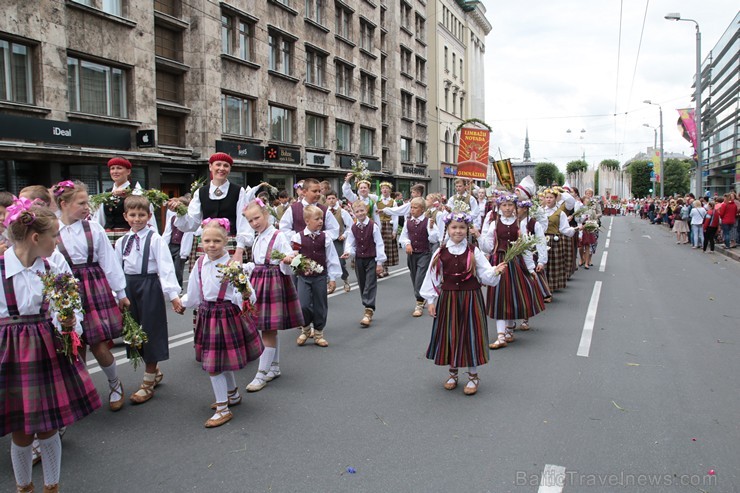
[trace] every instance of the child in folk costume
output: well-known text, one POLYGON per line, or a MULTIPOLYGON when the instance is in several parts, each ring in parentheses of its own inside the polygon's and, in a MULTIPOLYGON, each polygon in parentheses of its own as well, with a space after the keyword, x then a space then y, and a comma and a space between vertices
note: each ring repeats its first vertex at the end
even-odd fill
POLYGON ((377 278, 383 271, 383 265, 386 260, 386 255, 384 251, 384 245, 381 231, 377 224, 370 220, 367 216, 367 207, 362 201, 355 201, 351 206, 357 222, 347 229, 343 259, 354 257, 355 270, 364 311, 364 315, 360 322, 361 327, 367 327, 371 325, 376 306, 377 278))
MULTIPOLYGON (((385 207, 378 212, 382 215, 405 217, 410 213, 410 201, 405 202, 405 203, 391 207, 385 207)), ((423 184, 416 184, 410 187, 410 196, 412 201, 415 198, 424 198, 424 193, 425 189, 423 184)))
POLYGON ((400 238, 400 242, 407 255, 407 264, 410 273, 416 301, 412 316, 419 317, 423 314, 424 299, 421 293, 421 288, 428 269, 432 253, 431 245, 438 243, 438 230, 434 222, 426 214, 426 204, 423 198, 418 197, 411 200, 410 205, 410 214, 406 218, 400 238))
POLYGON ((265 349, 260 357, 258 370, 253 380, 245 389, 250 392, 260 391, 269 382, 281 376, 279 364, 279 344, 278 331, 302 327, 304 323, 297 292, 292 280, 289 265, 293 255, 293 250, 289 240, 269 222, 270 213, 264 202, 259 198, 247 205, 244 214, 250 225, 257 235, 251 245, 254 261, 250 279, 256 295, 256 310, 255 321, 257 328, 261 333, 265 349), (285 255, 282 261, 272 258, 272 251, 285 255))
MULTIPOLYGON (((545 229, 538 217, 531 216, 529 212, 533 204, 531 200, 519 197, 516 202, 517 210, 517 216, 520 226, 526 225, 525 227, 528 234, 537 237, 539 241, 536 246, 536 251, 532 257, 535 267, 533 275, 533 279, 545 303, 552 299, 552 293, 547 282, 546 267, 548 260, 548 252, 547 239, 545 235, 545 229)), ((528 318, 525 318, 520 325, 519 329, 524 331, 529 330, 528 318)), ((525 230, 521 226, 520 231, 525 230)))
POLYGON ((119 411, 124 403, 122 385, 117 374, 116 361, 109 348, 108 342, 122 335, 122 311, 131 305, 125 291, 126 283, 122 267, 116 256, 108 237, 100 224, 85 219, 89 214, 89 201, 86 184, 79 182, 74 182, 67 180, 55 185, 52 190, 61 214, 57 249, 66 259, 78 281, 85 318, 82 322, 84 344, 89 345, 94 356, 108 380, 110 390, 109 399, 109 408, 113 411, 119 411))
POLYGON ((375 216, 379 223, 383 240, 385 247, 385 254, 387 259, 382 266, 382 272, 379 277, 386 277, 388 274, 388 267, 398 265, 399 258, 397 240, 398 220, 398 216, 388 216, 379 213, 385 208, 390 208, 396 205, 394 200, 391 196, 392 185, 388 182, 382 182, 380 185, 381 195, 375 204, 377 212, 375 216))
POLYGON ((374 217, 377 212, 376 203, 378 199, 377 195, 370 193, 371 182, 367 180, 357 180, 356 182, 357 194, 353 193, 350 181, 353 177, 353 173, 349 173, 345 176, 345 180, 342 186, 342 192, 345 198, 351 203, 359 200, 365 203, 368 207, 368 217, 369 217, 379 223, 379 221, 374 217))
MULTIPOLYGON (((340 260, 340 265, 342 270, 342 274, 341 278, 344 284, 344 292, 349 292, 351 288, 349 281, 349 273, 346 267, 346 261, 343 257, 344 249, 344 244, 346 237, 346 231, 355 222, 349 212, 342 207, 338 202, 338 196, 336 191, 330 190, 326 195, 326 204, 329 211, 336 219, 339 226, 339 237, 334 241, 334 245, 340 260)), ((328 294, 334 293, 330 290, 328 294)))
POLYGON ((288 238, 292 238, 292 233, 300 233, 305 229, 306 225, 304 218, 304 211, 307 206, 312 205, 318 207, 324 214, 322 224, 322 229, 333 241, 339 237, 339 226, 333 214, 329 213, 327 207, 319 203, 321 195, 319 181, 312 178, 308 178, 302 181, 302 198, 293 203, 288 207, 280 220, 279 228, 288 238))
POLYGON ((548 221, 548 225, 545 231, 550 249, 548 253, 547 278, 550 289, 554 291, 565 288, 570 271, 572 254, 569 242, 563 241, 563 238, 573 238, 577 229, 570 226, 565 211, 566 205, 563 201, 559 206, 557 203, 560 192, 552 188, 544 190, 544 206, 542 210, 548 221))
POLYGON ((296 341, 299 346, 303 346, 311 334, 309 324, 313 323, 314 331, 314 343, 321 347, 327 347, 328 343, 323 334, 327 319, 328 307, 328 297, 327 288, 330 290, 336 286, 335 279, 341 275, 341 270, 338 257, 333 244, 333 239, 323 229, 324 213, 318 206, 308 205, 303 210, 303 220, 305 227, 302 231, 293 234, 291 241, 294 252, 303 256, 319 265, 322 272, 310 271, 299 271, 297 277, 297 289, 305 325, 301 329, 301 333, 296 341))
POLYGON ((425 356, 439 365, 449 365, 449 376, 444 385, 444 389, 451 390, 457 387, 459 366, 468 366, 469 381, 464 388, 465 395, 472 395, 477 392, 479 381, 477 366, 487 363, 489 357, 487 324, 481 284, 494 286, 500 282, 500 274, 505 269, 505 265, 491 266, 481 251, 470 244, 467 239, 472 217, 465 213, 455 212, 446 217, 448 239, 443 239, 442 246, 434 254, 422 287, 421 293, 428 303, 428 312, 434 318, 430 343, 425 356))
MULTIPOLYGON (((580 261, 579 266, 583 266, 587 271, 590 267, 592 258, 591 247, 596 243, 596 235, 592 232, 583 229, 579 234, 578 245, 581 262, 580 261)), ((592 220, 596 220, 596 216, 595 212, 591 207, 590 198, 583 198, 583 207, 586 211, 580 214, 576 221, 580 224, 584 224, 588 221, 592 220)))
MULTIPOLYGON (((176 278, 179 285, 183 287, 183 277, 185 265, 192 251, 195 238, 195 232, 184 232, 177 228, 174 224, 177 214, 171 210, 167 210, 165 221, 165 228, 162 234, 162 239, 168 247, 175 270, 176 278)), ((190 201, 189 195, 175 199, 187 207, 190 201)))
POLYGON ((60 320, 58 314, 48 312, 48 304, 43 297, 43 284, 38 274, 49 271, 55 274, 72 274, 68 264, 55 249, 59 226, 56 216, 48 209, 31 205, 29 201, 19 200, 16 205, 9 206, 5 223, 14 244, 0 259, 0 358, 2 365, 0 377, 0 437, 12 433, 11 456, 18 492, 34 492, 32 480, 32 443, 34 434, 38 435, 40 452, 43 458, 44 492, 57 492, 60 475, 62 447, 58 430, 83 418, 101 406, 97 392, 81 358, 71 359, 59 351, 61 347, 55 331, 72 331, 77 336, 83 332, 80 324, 83 314, 77 310, 75 317, 60 320))
MULTIPOLYGON (((196 359, 209 374, 216 401, 211 407, 216 412, 205 423, 206 428, 218 427, 231 420, 233 415, 229 407, 241 404, 241 399, 233 372, 240 369, 257 358, 263 353, 263 345, 254 323, 241 313, 243 299, 239 291, 222 278, 217 266, 229 263, 230 257, 226 247, 230 225, 226 218, 207 218, 203 224, 202 241, 205 255, 199 258, 189 277, 188 290, 182 301, 183 307, 178 313, 183 313, 185 308, 198 307, 194 341, 196 359)), ((253 305, 257 299, 249 284, 251 291, 250 301, 253 305)))
MULTIPOLYGON (((496 287, 487 289, 487 314, 496 322, 497 338, 489 347, 494 350, 505 347, 514 340, 513 332, 517 319, 528 319, 544 309, 543 297, 532 277, 536 267, 530 251, 508 262, 506 273, 496 287)), ((526 222, 518 220, 516 213, 516 194, 501 194, 497 199, 500 212, 496 221, 492 223, 486 235, 479 238, 481 250, 492 255, 492 263, 501 263, 505 255, 511 244, 517 240, 522 232, 526 233, 526 222)))
POLYGON ((469 209, 469 213, 473 220, 473 224, 477 224, 481 213, 478 204, 478 200, 468 190, 468 183, 465 179, 459 178, 455 180, 455 194, 449 198, 448 203, 453 208, 456 202, 462 202, 466 204, 469 209))
POLYGON ((133 319, 143 326, 149 340, 142 345, 141 354, 145 364, 145 371, 140 389, 129 397, 134 404, 145 403, 153 397, 155 387, 164 379, 158 363, 169 359, 168 330, 166 308, 163 294, 169 299, 175 311, 182 311, 182 305, 179 296, 181 287, 177 280, 169 249, 160 235, 146 226, 151 219, 150 203, 144 196, 131 195, 124 200, 124 217, 131 227, 130 232, 116 242, 115 249, 118 261, 122 264, 126 280, 126 293, 131 303, 130 309, 133 319))

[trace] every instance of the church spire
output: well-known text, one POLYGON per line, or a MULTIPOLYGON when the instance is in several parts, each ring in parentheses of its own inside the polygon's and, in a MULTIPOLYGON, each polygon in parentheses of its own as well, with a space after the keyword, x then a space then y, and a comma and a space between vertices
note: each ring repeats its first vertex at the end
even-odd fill
POLYGON ((528 128, 527 126, 526 133, 525 142, 524 153, 523 157, 525 162, 529 162, 531 158, 529 141, 528 134, 528 128))

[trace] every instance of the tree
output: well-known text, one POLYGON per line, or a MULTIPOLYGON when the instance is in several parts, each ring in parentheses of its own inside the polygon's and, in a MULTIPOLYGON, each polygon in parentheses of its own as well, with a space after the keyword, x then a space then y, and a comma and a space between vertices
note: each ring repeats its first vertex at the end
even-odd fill
POLYGON ((627 169, 631 176, 631 186, 632 194, 637 198, 643 198, 649 196, 654 183, 650 181, 651 163, 647 161, 634 161, 628 165, 627 169))
POLYGON ((556 180, 555 180, 558 185, 564 185, 565 181, 565 177, 563 173, 559 171, 558 171, 557 175, 556 180))
POLYGON ((581 160, 572 161, 566 164, 566 174, 569 175, 574 174, 578 172, 583 172, 587 171, 589 166, 585 161, 581 160))
POLYGON ((664 185, 664 192, 668 197, 675 194, 684 195, 689 192, 690 186, 689 170, 692 164, 689 161, 672 158, 666 160, 664 163, 665 168, 663 177, 660 177, 665 180, 664 185))
POLYGON ((620 167, 620 162, 614 159, 604 159, 606 160, 602 160, 599 167, 603 166, 610 170, 615 171, 619 171, 620 167))
POLYGON ((535 175, 534 177, 536 185, 541 186, 550 186, 555 181, 557 181, 558 175, 560 173, 556 165, 552 163, 545 162, 543 163, 538 163, 535 167, 535 175))
POLYGON ((599 170, 598 168, 595 172, 594 179, 594 185, 595 195, 598 196, 599 196, 599 170))

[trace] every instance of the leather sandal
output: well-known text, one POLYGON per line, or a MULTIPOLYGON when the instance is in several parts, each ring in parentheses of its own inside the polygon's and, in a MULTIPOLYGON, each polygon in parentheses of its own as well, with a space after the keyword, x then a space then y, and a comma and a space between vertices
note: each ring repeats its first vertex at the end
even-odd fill
POLYGON ((508 343, 514 342, 515 339, 513 333, 515 326, 507 326, 504 333, 505 341, 508 343))
POLYGON ((320 347, 328 347, 329 343, 326 340, 323 335, 323 331, 314 331, 314 344, 320 347))
POLYGON ((330 295, 334 293, 336 289, 336 285, 332 285, 334 286, 327 286, 327 294, 330 295))
POLYGON ((43 493, 58 493, 59 491, 59 483, 52 485, 44 485, 43 493))
POLYGON ((344 283, 344 288, 343 288, 345 293, 349 293, 351 289, 351 286, 349 282, 345 280, 344 283))
MULTIPOLYGON (((228 406, 232 407, 241 404, 242 400, 242 396, 238 392, 238 388, 228 391, 228 406)), ((213 402, 210 407, 211 409, 216 410, 219 403, 213 402)))
POLYGON ((213 428, 218 427, 226 423, 232 419, 233 415, 228 407, 221 411, 217 411, 214 415, 205 422, 204 426, 207 428, 213 428))
POLYGON ((548 297, 547 297, 542 300, 546 303, 551 303, 553 300, 552 296, 548 297))
POLYGON ((459 375, 457 370, 449 372, 449 376, 447 380, 444 385, 445 390, 452 390, 456 388, 458 384, 458 379, 459 375))
POLYGON ((124 392, 122 384, 119 379, 119 382, 117 388, 110 387, 109 398, 109 407, 111 411, 116 412, 122 408, 124 404, 124 392), (120 395, 120 399, 114 402, 110 400, 114 393, 120 395))
POLYGON ((477 393, 478 388, 480 380, 477 373, 475 374, 467 373, 469 378, 468 384, 464 388, 464 395, 473 395, 477 393), (472 383, 474 385, 469 385, 472 383))
POLYGON ((144 380, 138 390, 130 396, 130 400, 135 404, 140 404, 146 402, 152 398, 154 393, 154 388, 156 385, 156 379, 150 381, 144 380))
POLYGON ((489 343, 489 348, 494 350, 502 348, 507 347, 507 343, 504 334, 498 334, 497 339, 497 340, 490 344, 489 343))
POLYGON ((155 386, 155 387, 161 383, 163 379, 163 374, 159 367, 157 369, 154 380, 155 386))
POLYGON ((520 325, 518 329, 522 331, 526 331, 530 330, 530 327, 528 323, 528 320, 523 320, 520 325))
POLYGON ((33 493, 34 491, 34 486, 32 482, 28 484, 23 486, 19 485, 17 485, 17 493, 33 493))
POLYGON ((306 343, 311 334, 311 328, 308 326, 304 327, 301 327, 301 333, 298 337, 296 341, 297 345, 302 346, 306 343))

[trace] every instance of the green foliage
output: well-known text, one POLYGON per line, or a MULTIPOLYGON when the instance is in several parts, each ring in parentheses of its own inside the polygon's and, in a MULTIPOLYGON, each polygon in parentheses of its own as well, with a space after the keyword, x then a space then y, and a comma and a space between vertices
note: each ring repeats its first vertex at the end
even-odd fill
POLYGON ((665 169, 663 179, 665 180, 664 185, 664 191, 665 195, 670 196, 675 194, 684 195, 690 190, 690 182, 689 171, 691 167, 691 163, 685 160, 669 159, 664 162, 665 169))
POLYGON ((493 132, 492 127, 485 122, 485 121, 475 118, 470 118, 472 119, 467 119, 461 122, 458 126, 456 130, 459 131, 465 126, 469 124, 477 124, 481 125, 487 129, 490 131, 488 132, 493 132))
POLYGON ((615 171, 619 171, 620 169, 620 164, 618 160, 612 159, 606 159, 601 161, 600 166, 600 167, 603 166, 610 170, 615 171))
POLYGON ((653 184, 650 180, 650 173, 652 169, 649 161, 634 161, 628 166, 627 170, 631 176, 631 186, 632 194, 637 198, 643 198, 650 195, 650 191, 649 191, 653 184))
POLYGON ((566 168, 566 174, 568 175, 573 174, 579 172, 584 172, 588 170, 588 163, 582 160, 575 160, 567 163, 566 168))
POLYGON ((563 173, 559 171, 558 170, 556 181, 558 185, 564 185, 565 181, 565 177, 563 173))
POLYGON ((599 170, 598 168, 595 172, 594 181, 594 192, 597 197, 599 194, 599 170))
MULTIPOLYGON (((546 162, 544 163, 538 163, 535 167, 534 179, 537 186, 549 186, 558 179, 558 174, 562 175, 555 164, 546 162)), ((563 184, 562 180, 558 183, 563 184)))

